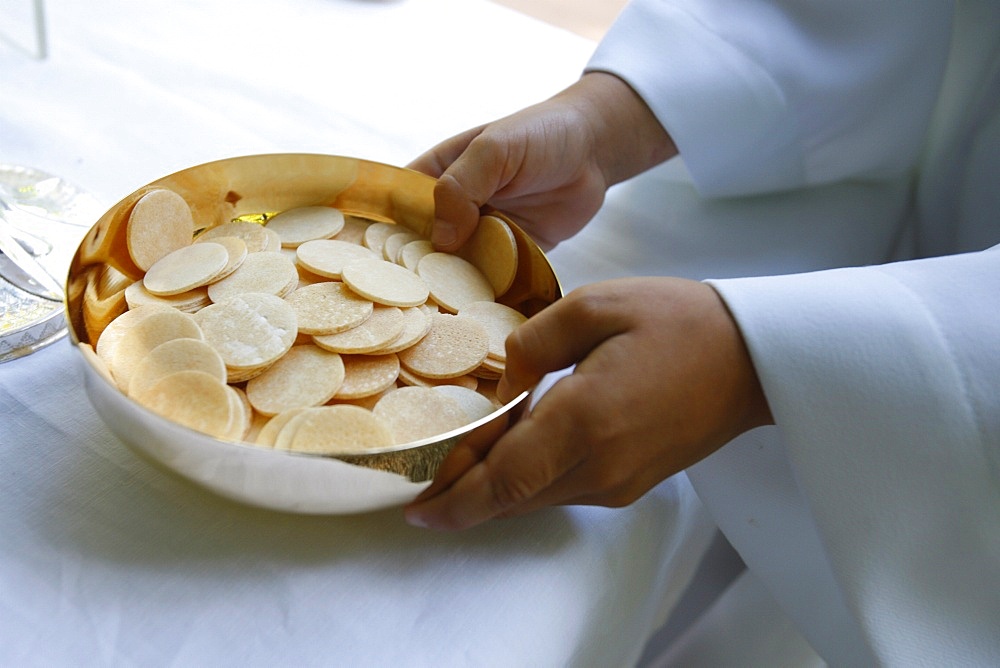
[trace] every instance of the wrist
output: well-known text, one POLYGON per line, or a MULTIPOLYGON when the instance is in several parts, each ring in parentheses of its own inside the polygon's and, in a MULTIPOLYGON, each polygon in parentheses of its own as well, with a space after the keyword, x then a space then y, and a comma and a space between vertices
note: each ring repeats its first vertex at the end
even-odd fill
POLYGON ((624 181, 677 155, 678 151, 673 141, 646 103, 625 81, 609 73, 595 71, 585 73, 577 82, 558 95, 585 116, 594 138, 594 158, 608 186, 624 181))

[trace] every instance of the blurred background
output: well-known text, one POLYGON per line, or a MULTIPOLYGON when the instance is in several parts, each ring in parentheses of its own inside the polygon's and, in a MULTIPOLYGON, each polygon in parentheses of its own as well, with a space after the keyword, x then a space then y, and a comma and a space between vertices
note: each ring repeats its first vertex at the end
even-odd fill
POLYGON ((628 0, 493 0, 498 4, 506 6, 589 39, 599 40, 628 0))

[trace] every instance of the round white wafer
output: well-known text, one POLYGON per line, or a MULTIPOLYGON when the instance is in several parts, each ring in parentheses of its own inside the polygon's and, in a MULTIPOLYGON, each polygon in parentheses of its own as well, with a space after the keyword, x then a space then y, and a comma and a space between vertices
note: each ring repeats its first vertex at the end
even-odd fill
POLYGON ((418 375, 430 378, 446 378, 464 375, 477 369, 486 358, 489 344, 489 337, 484 327, 474 320, 451 314, 435 314, 432 318, 431 330, 418 343, 398 354, 401 365, 418 375))
POLYGON ((233 441, 241 441, 245 439, 251 428, 254 412, 243 390, 231 385, 226 385, 229 392, 230 404, 230 425, 224 438, 233 441))
POLYGON ((291 419, 311 408, 312 407, 302 407, 288 410, 268 418, 264 425, 261 428, 254 440, 255 444, 267 447, 274 447, 279 433, 291 419))
POLYGON ((125 289, 125 300, 130 310, 147 305, 154 305, 171 308, 189 313, 193 313, 211 303, 206 287, 199 287, 176 295, 162 296, 154 295, 144 288, 142 281, 136 281, 125 289))
POLYGON ((218 438, 227 438, 232 430, 233 406, 230 387, 204 371, 178 371, 163 378, 155 384, 134 397, 137 402, 164 417, 185 426, 218 438))
POLYGON ((467 260, 479 269, 491 284, 495 295, 503 295, 512 285, 517 273, 518 261, 517 243, 512 231, 504 221, 494 216, 488 215, 481 217, 474 233, 458 252, 459 256, 467 260))
POLYGON ((342 270, 342 279, 352 290, 374 302, 390 306, 404 307, 419 306, 425 302, 429 293, 427 284, 416 274, 399 265, 380 259, 359 259, 346 263, 342 270))
POLYGON ((133 261, 140 269, 147 270, 158 260, 169 253, 190 244, 194 233, 194 221, 189 205, 180 195, 168 189, 158 189, 146 193, 136 202, 127 222, 126 231, 126 241, 129 253, 133 261))
POLYGON ((344 214, 345 224, 343 229, 336 235, 335 239, 359 245, 363 245, 364 235, 367 228, 371 225, 373 221, 350 214, 344 214))
POLYGON ((405 229, 393 223, 381 222, 374 222, 367 227, 364 233, 363 241, 363 245, 373 251, 378 257, 382 257, 385 242, 388 237, 405 229))
POLYGON ((375 303, 358 295, 342 283, 326 281, 300 287, 286 297, 286 301, 291 304, 297 314, 299 333, 311 335, 332 335, 360 326, 372 317, 375 303))
POLYGON ((459 404, 466 415, 468 424, 489 415, 500 407, 489 398, 478 392, 458 385, 437 385, 433 390, 451 398, 459 404))
POLYGON ((410 242, 421 240, 423 238, 414 232, 401 228, 401 230, 388 236, 383 245, 382 256, 385 260, 399 264, 399 253, 402 247, 410 242))
POLYGON ((249 253, 256 253, 268 249, 269 235, 262 225, 245 221, 231 221, 203 231, 196 237, 195 242, 213 240, 219 237, 233 236, 243 240, 249 253))
POLYGON ((379 420, 388 427, 396 444, 404 444, 445 433, 452 430, 460 428, 469 422, 468 416, 458 401, 431 388, 408 386, 389 392, 378 401, 372 411, 379 420))
POLYGON ((337 209, 326 206, 303 206, 283 211, 269 220, 266 225, 267 229, 277 232, 281 240, 282 247, 289 248, 294 248, 308 241, 320 239, 329 239, 337 234, 343 229, 345 221, 342 212, 337 209))
POLYGON ((346 354, 362 354, 380 351, 399 336, 405 324, 405 318, 400 308, 380 305, 375 305, 371 316, 359 325, 338 333, 312 337, 315 344, 328 351, 346 354))
POLYGON ((135 323, 125 331, 114 348, 112 361, 109 365, 116 380, 123 391, 127 391, 133 371, 147 354, 157 346, 167 341, 179 338, 188 338, 203 339, 203 333, 192 315, 173 309, 151 314, 135 323))
POLYGON ((205 340, 219 352, 229 369, 254 369, 271 364, 287 352, 294 343, 297 333, 297 320, 294 309, 284 300, 274 295, 263 293, 245 293, 205 307, 194 315, 203 332, 205 340))
POLYGON ((493 301, 495 297, 492 286, 484 275, 473 265, 459 256, 448 253, 434 252, 423 257, 419 262, 416 273, 425 281, 434 300, 451 313, 456 313, 464 306, 475 301, 493 301))
POLYGON ((158 345, 148 352, 137 365, 131 374, 128 387, 128 395, 134 395, 144 391, 166 376, 181 370, 193 370, 202 371, 216 378, 221 382, 226 382, 227 376, 225 364, 220 355, 211 346, 201 339, 187 338, 179 338, 166 341, 158 345))
POLYGON ((149 293, 159 296, 176 295, 207 284, 220 275, 229 262, 229 253, 223 245, 210 242, 182 246, 160 258, 148 269, 143 279, 143 285, 149 293))
POLYGON ((265 415, 275 415, 296 408, 322 405, 333 397, 342 384, 345 376, 345 367, 340 355, 325 351, 311 344, 293 347, 263 373, 250 380, 246 386, 247 398, 254 409, 265 415))
POLYGON ((229 257, 226 265, 213 280, 219 280, 229 275, 240 266, 248 254, 246 242, 239 238, 234 236, 220 236, 207 240, 199 239, 197 243, 215 243, 223 246, 227 251, 229 257))
POLYGON ((400 309, 403 316, 403 329, 396 338, 389 342, 378 351, 384 353, 397 353, 414 345, 427 334, 430 329, 431 323, 430 316, 419 307, 409 307, 400 309))
POLYGON ((469 317, 479 322, 485 327, 489 335, 489 342, 488 357, 502 362, 506 360, 506 352, 505 343, 507 338, 515 329, 526 321, 527 317, 515 309, 502 304, 490 301, 471 302, 460 309, 458 315, 469 317))
POLYGON ((281 296, 289 294, 298 284, 298 273, 292 260, 280 253, 260 252, 249 254, 237 270, 225 278, 208 286, 208 295, 214 303, 239 294, 251 292, 256 293, 265 293, 281 296))
POLYGON ((459 376, 451 378, 435 379, 427 378, 414 373, 401 365, 398 379, 400 383, 407 385, 412 385, 424 387, 432 387, 449 384, 457 385, 467 389, 476 390, 479 384, 479 379, 471 374, 459 376))
POLYGON ((104 328, 97 341, 94 352, 110 367, 113 362, 113 350, 126 331, 141 320, 154 313, 173 310, 171 306, 160 304, 149 304, 138 306, 124 312, 115 318, 104 328))
POLYGON ((393 444, 392 433, 370 411, 357 406, 342 404, 309 409, 288 422, 279 434, 275 447, 294 451, 328 455, 356 453, 369 449, 389 446, 393 444), (286 430, 291 432, 286 436, 286 430))
POLYGON ((408 269, 415 272, 421 258, 435 251, 433 244, 429 240, 423 239, 407 242, 400 250, 397 257, 397 262, 408 269))
POLYGON ((374 252, 363 246, 337 239, 326 239, 305 242, 296 249, 296 262, 313 274, 330 278, 340 279, 344 264, 352 260, 368 258, 373 259, 377 258, 374 252))
POLYGON ((343 359, 345 367, 345 379, 334 399, 358 399, 380 393, 394 385, 398 377, 400 366, 398 357, 394 354, 382 355, 345 355, 343 359))

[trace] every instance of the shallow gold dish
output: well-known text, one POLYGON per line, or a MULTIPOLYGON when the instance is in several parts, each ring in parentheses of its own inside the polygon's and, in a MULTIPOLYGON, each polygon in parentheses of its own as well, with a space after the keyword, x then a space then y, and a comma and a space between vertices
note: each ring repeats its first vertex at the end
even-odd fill
MULTIPOLYGON (((192 167, 154 181, 122 199, 102 216, 83 239, 72 261, 67 282, 67 319, 71 340, 79 345, 87 395, 110 429, 135 452, 221 495, 257 506, 302 513, 340 513, 359 512, 399 505, 413 498, 433 477, 441 460, 459 440, 502 428, 513 413, 525 406, 528 393, 461 429, 404 445, 334 457, 279 451, 250 444, 219 440, 165 419, 128 398, 103 373, 87 348, 95 344, 109 318, 125 310, 124 288, 144 274, 133 262, 126 244, 126 224, 135 201, 153 188, 168 188, 180 194, 191 206, 197 229, 210 228, 234 219, 252 219, 299 206, 330 205, 352 214, 396 223, 428 237, 434 216, 433 178, 410 170, 355 158, 312 154, 273 154, 236 157, 192 167)), ((517 264, 514 282, 497 300, 530 316, 562 296, 561 289, 550 263, 535 243, 500 212, 489 212, 507 222, 516 240, 517 264)))

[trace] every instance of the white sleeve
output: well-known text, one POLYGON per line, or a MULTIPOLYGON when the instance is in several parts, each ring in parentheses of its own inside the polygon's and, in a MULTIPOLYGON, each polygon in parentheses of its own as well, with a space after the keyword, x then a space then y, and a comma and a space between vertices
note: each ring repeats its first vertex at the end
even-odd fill
POLYGON ((791 473, 809 509, 846 604, 880 662, 903 665, 994 665, 1000 654, 1000 452, 1000 245, 986 251, 871 267, 840 269, 788 276, 713 281, 743 331, 784 442, 791 473))
POLYGON ((626 81, 642 96, 674 140, 701 194, 728 196, 787 189, 842 179, 895 177, 912 167, 920 151, 940 85, 950 42, 953 2, 931 0, 842 0, 835 2, 804 2, 792 0, 632 0, 597 48, 586 69, 612 72, 626 81))

